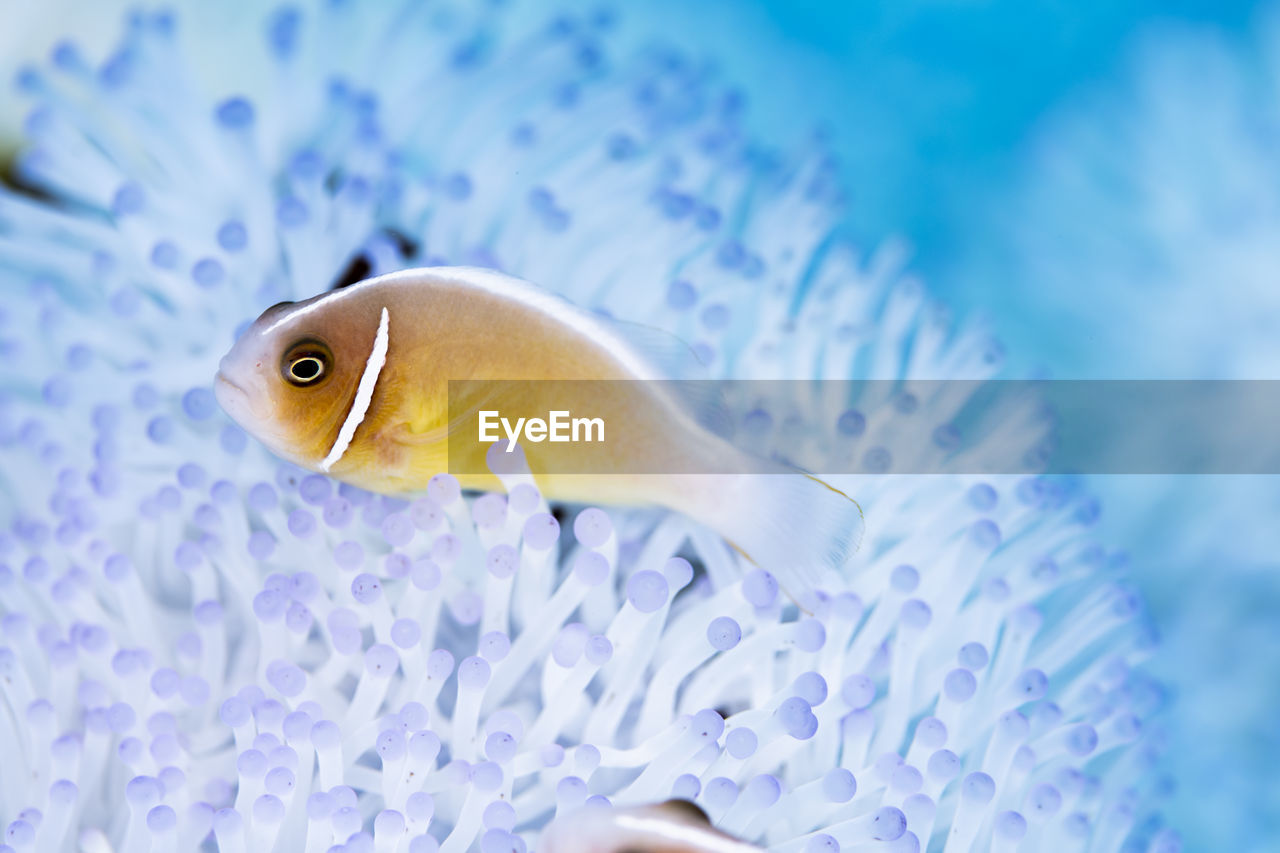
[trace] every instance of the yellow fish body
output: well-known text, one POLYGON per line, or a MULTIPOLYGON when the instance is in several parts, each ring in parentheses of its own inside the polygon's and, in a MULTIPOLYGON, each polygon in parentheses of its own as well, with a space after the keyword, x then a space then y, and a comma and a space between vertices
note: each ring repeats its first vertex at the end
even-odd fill
POLYGON ((543 493, 551 500, 662 505, 709 525, 793 592, 813 584, 822 568, 839 568, 861 537, 862 517, 856 502, 807 475, 767 468, 705 428, 668 389, 660 362, 606 320, 581 310, 538 287, 486 269, 444 267, 407 270, 374 278, 297 303, 283 303, 266 310, 224 357, 215 384, 217 399, 231 417, 278 455, 301 466, 375 492, 400 495, 423 491, 430 477, 454 467, 464 488, 494 490, 501 484, 482 464, 486 447, 473 432, 462 436, 459 412, 549 411, 538 396, 555 385, 555 406, 596 415, 608 431, 609 453, 623 456, 628 471, 672 473, 562 473, 573 446, 522 442, 521 447, 543 493), (503 382, 499 380, 589 380, 575 396, 573 383, 503 382), (450 401, 449 379, 471 381, 450 401))

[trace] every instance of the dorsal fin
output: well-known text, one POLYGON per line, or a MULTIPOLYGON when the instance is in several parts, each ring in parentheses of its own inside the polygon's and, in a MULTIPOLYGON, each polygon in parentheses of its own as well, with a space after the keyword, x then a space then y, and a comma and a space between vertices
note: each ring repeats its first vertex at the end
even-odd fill
POLYGON ((700 426, 715 434, 726 437, 732 432, 732 419, 719 382, 710 378, 710 371, 688 344, 674 334, 658 328, 601 316, 600 321, 607 326, 660 376, 669 381, 664 384, 677 401, 700 426))
POLYGON ((699 380, 709 378, 709 369, 701 362, 692 348, 676 335, 655 327, 597 314, 600 321, 607 326, 638 354, 651 364, 660 375, 666 378, 680 380, 699 380))

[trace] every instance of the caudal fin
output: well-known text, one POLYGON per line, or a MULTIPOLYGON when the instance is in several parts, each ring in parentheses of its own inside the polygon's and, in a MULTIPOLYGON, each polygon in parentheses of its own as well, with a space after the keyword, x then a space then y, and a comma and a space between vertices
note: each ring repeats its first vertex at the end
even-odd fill
POLYGON ((713 527, 752 562, 774 575, 783 589, 796 598, 818 586, 824 571, 839 571, 860 545, 864 529, 862 508, 847 495, 815 477, 800 472, 788 473, 743 475, 711 519, 713 527))

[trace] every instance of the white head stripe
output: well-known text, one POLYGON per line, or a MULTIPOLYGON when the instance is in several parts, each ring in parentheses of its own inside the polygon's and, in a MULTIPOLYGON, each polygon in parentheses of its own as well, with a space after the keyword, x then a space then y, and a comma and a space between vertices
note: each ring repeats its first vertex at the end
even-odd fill
POLYGON ((283 325, 318 310, 331 302, 335 302, 351 293, 355 285, 351 285, 324 294, 308 305, 300 308, 294 308, 283 315, 264 330, 263 334, 270 334, 283 325))
POLYGON ((367 289, 393 285, 411 285, 426 282, 445 283, 474 289, 513 301, 565 325, 605 347, 637 378, 669 378, 656 373, 651 365, 632 354, 632 347, 618 336, 608 324, 531 284, 491 270, 468 267, 429 267, 405 269, 381 275, 326 293, 304 307, 292 309, 263 331, 268 335, 279 327, 311 313, 354 297, 367 289))
POLYGON ((383 306, 373 347, 357 387, 356 393, 350 410, 329 453, 320 464, 321 470, 327 472, 344 454, 351 442, 358 427, 366 416, 381 370, 385 364, 389 345, 389 311, 383 306))

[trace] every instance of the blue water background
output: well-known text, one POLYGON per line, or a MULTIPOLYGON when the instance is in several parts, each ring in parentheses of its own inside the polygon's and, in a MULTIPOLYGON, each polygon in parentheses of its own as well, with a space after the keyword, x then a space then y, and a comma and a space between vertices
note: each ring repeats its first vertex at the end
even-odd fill
MULTIPOLYGON (((1140 319, 1121 296, 1085 280, 1069 286, 1030 279, 1010 226, 1028 183, 1036 181, 1034 148, 1062 112, 1088 115, 1092 103, 1124 95, 1147 47, 1173 33, 1209 41, 1248 67, 1266 62, 1253 54, 1264 4, 1207 0, 1099 2, 1041 0, 828 2, 824 0, 655 0, 628 12, 634 37, 659 36, 716 57, 725 74, 749 93, 751 123, 766 139, 799 139, 819 122, 831 131, 853 199, 847 222, 849 233, 868 247, 891 235, 909 240, 913 268, 960 316, 986 316, 1007 345, 1014 374, 1044 369, 1059 377, 1206 378, 1273 375, 1274 366, 1242 342, 1244 360, 1220 361, 1215 340, 1189 340, 1179 333, 1184 320, 1161 305, 1158 286, 1140 319), (1167 354, 1190 349, 1204 357, 1173 360, 1167 354), (1079 302, 1068 316, 1059 310, 1063 299, 1079 302)), ((1274 795, 1280 750, 1280 484, 1270 477, 1102 477, 1091 483, 1104 499, 1103 536, 1129 550, 1166 645, 1151 666, 1173 684, 1169 764, 1180 779, 1166 814, 1184 832, 1188 850, 1218 850, 1226 837, 1247 839, 1244 849, 1266 850, 1280 834, 1280 805, 1274 795)), ((1192 308, 1209 311, 1224 297, 1249 310, 1249 291, 1220 294, 1221 281, 1192 282, 1192 308)), ((1044 219, 1017 224, 1051 233, 1057 226, 1052 197, 1031 213, 1044 219)), ((1118 183, 1113 197, 1093 201, 1123 211, 1131 201, 1118 183)), ((1106 270, 1110 258, 1071 258, 1082 269, 1106 270)), ((1258 181, 1280 181, 1280 174, 1259 174, 1258 181)))

